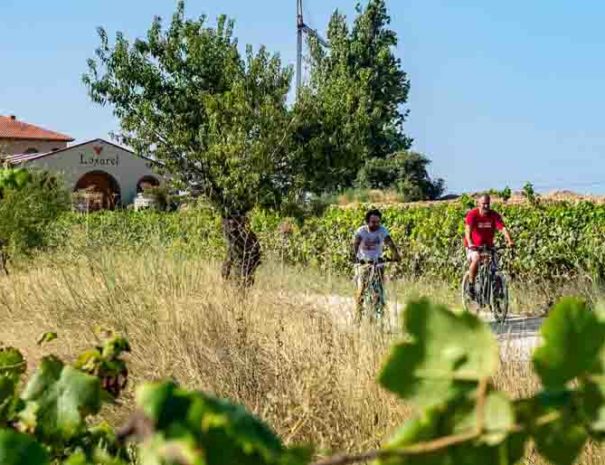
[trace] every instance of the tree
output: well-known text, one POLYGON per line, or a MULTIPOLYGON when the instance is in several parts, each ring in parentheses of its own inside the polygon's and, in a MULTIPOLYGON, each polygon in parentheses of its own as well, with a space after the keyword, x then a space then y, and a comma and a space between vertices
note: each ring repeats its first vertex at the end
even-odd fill
POLYGON ((393 53, 397 43, 396 33, 388 28, 390 21, 384 0, 370 0, 365 8, 358 4, 356 18, 351 29, 347 24, 346 18, 336 10, 328 26, 327 37, 330 47, 326 52, 315 38, 309 38, 311 73, 309 85, 300 92, 296 108, 295 141, 305 147, 303 163, 307 174, 307 188, 315 192, 330 191, 351 186, 362 166, 370 159, 383 159, 395 152, 410 149, 411 141, 402 130, 408 113, 404 108, 409 93, 409 81, 400 61, 393 53))
POLYGON ((358 187, 376 189, 394 188, 401 193, 406 201, 433 200, 441 196, 444 190, 444 181, 440 179, 431 179, 427 170, 430 160, 421 154, 409 151, 402 151, 382 159, 375 158, 367 161, 363 168, 359 171, 356 183, 358 187))
POLYGON ((89 60, 84 80, 93 101, 103 105, 110 105, 121 123, 120 141, 134 148, 137 153, 148 155, 158 160, 177 186, 204 195, 223 217, 231 260, 234 252, 242 273, 256 269, 243 264, 250 247, 257 248, 258 244, 247 225, 246 214, 256 205, 277 207, 293 186, 293 164, 290 157, 297 152, 289 150, 287 127, 289 116, 286 101, 292 77, 291 69, 283 66, 279 57, 271 54, 262 46, 256 53, 248 45, 244 57, 239 53, 237 40, 233 36, 234 22, 219 16, 216 27, 209 27, 205 15, 195 20, 185 18, 184 2, 180 0, 169 27, 164 31, 161 19, 155 18, 145 38, 130 42, 119 32, 111 45, 105 30, 99 29, 101 44, 94 59, 89 60), (243 248, 233 242, 238 235, 245 239, 243 248), (236 224, 237 234, 232 233, 236 224))

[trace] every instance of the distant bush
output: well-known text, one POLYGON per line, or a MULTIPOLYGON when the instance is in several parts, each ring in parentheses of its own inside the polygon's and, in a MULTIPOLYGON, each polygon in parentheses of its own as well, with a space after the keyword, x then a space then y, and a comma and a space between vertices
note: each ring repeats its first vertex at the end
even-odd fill
POLYGON ((431 179, 427 170, 430 160, 423 155, 415 152, 401 151, 383 159, 373 158, 367 161, 365 165, 359 172, 356 183, 358 187, 368 189, 394 189, 402 196, 404 201, 433 200, 441 196, 444 190, 444 181, 440 179, 431 179))
POLYGON ((49 233, 51 224, 55 222, 59 217, 70 209, 71 203, 69 194, 59 179, 43 172, 28 172, 24 170, 16 170, 6 169, 0 171, 2 197, 0 201, 0 239, 5 242, 12 252, 27 253, 33 249, 45 246, 49 241, 50 237, 49 233))

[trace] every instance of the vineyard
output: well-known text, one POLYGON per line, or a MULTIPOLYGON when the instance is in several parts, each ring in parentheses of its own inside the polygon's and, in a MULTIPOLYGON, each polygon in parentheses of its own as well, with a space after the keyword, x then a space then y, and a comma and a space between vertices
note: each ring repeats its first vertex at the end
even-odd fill
MULTIPOLYGON (((506 253, 504 259, 505 270, 513 279, 528 283, 563 282, 582 277, 597 285, 605 279, 605 205, 589 202, 551 202, 536 206, 526 204, 496 205, 515 239, 516 251, 506 253)), ((87 216, 71 215, 65 216, 55 231, 55 246, 74 250, 108 248, 113 250, 155 247, 187 255, 218 259, 224 255, 224 241, 220 233, 220 218, 208 208, 192 208, 178 213, 132 212, 110 212, 87 216)), ((462 247, 463 219, 468 206, 458 202, 420 206, 387 206, 383 208, 384 222, 402 251, 403 259, 398 271, 402 276, 418 278, 435 278, 453 283, 459 279, 465 258, 462 247)), ((310 266, 346 275, 350 273, 349 248, 353 232, 362 222, 366 206, 348 208, 330 207, 322 216, 313 216, 302 221, 260 211, 254 212, 251 217, 252 229, 258 233, 264 252, 291 265, 310 266)))
MULTIPOLYGON (((342 465, 372 461, 386 465, 426 463, 439 464, 513 464, 521 461, 530 442, 549 463, 571 465, 588 442, 600 443, 605 437, 605 321, 603 313, 578 300, 566 299, 557 304, 542 328, 543 344, 533 354, 533 366, 543 388, 530 397, 512 399, 492 383, 500 362, 497 342, 488 327, 471 314, 459 314, 425 300, 410 303, 405 313, 406 338, 392 348, 378 378, 383 388, 414 407, 417 414, 398 429, 379 450, 319 458, 311 445, 297 446, 284 443, 271 428, 238 405, 203 392, 187 390, 170 381, 145 383, 136 389, 136 410, 120 430, 91 421, 104 405, 116 402, 129 379, 124 355, 131 351, 127 340, 118 336, 108 337, 105 342, 82 353, 71 365, 54 356, 44 356, 21 390, 27 362, 16 348, 4 347, 0 353, 1 408, 0 413, 0 463, 8 465, 124 465, 128 463, 186 465, 288 464, 342 465)), ((38 344, 52 344, 57 334, 44 333, 38 344)))

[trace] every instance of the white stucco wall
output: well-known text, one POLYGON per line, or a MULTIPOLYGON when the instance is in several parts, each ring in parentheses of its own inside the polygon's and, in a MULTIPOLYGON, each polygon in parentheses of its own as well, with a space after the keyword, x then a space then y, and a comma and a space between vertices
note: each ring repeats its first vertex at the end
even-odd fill
POLYGON ((160 181, 162 179, 152 171, 152 163, 135 155, 131 152, 99 139, 87 143, 72 147, 55 154, 51 154, 42 158, 25 162, 24 166, 61 173, 69 188, 73 191, 79 179, 87 173, 93 171, 103 171, 113 176, 119 185, 122 203, 129 204, 135 200, 137 184, 143 176, 153 176, 160 181))

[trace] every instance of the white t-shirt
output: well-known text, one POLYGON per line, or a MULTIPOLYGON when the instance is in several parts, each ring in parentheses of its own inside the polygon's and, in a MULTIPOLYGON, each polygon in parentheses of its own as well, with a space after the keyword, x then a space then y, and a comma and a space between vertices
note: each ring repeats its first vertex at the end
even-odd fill
POLYGON ((355 234, 355 239, 360 239, 360 245, 358 250, 357 257, 360 260, 372 261, 376 260, 382 256, 385 238, 389 236, 389 232, 385 227, 381 226, 375 231, 370 231, 367 225, 358 228, 355 234))

